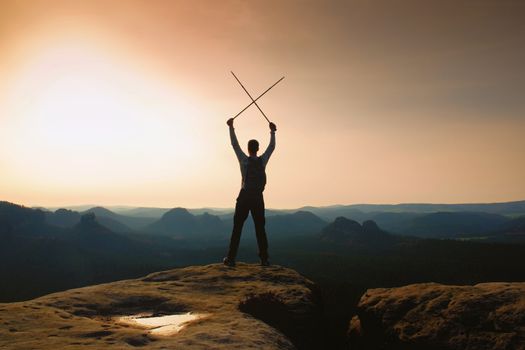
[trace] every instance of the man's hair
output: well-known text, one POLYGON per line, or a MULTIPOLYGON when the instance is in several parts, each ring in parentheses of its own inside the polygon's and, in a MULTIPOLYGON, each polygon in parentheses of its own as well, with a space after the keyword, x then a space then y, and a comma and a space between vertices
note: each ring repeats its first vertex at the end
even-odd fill
POLYGON ((248 150, 250 153, 254 153, 258 151, 259 149, 259 144, 257 140, 253 139, 248 142, 248 150))

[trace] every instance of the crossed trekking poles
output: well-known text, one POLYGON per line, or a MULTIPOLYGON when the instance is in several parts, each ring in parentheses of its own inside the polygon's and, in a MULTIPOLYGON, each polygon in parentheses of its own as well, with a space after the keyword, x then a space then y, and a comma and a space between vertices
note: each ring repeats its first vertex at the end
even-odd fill
POLYGON ((254 99, 234 73, 232 70, 231 73, 252 101, 250 104, 249 104, 232 118, 233 120, 237 118, 239 116, 247 109, 251 106, 254 105, 257 107, 262 114, 264 118, 269 122, 267 123, 271 123, 267 116, 265 114, 257 103, 256 101, 260 99, 263 96, 276 85, 284 79, 284 76, 282 77, 272 85, 256 98, 254 99))

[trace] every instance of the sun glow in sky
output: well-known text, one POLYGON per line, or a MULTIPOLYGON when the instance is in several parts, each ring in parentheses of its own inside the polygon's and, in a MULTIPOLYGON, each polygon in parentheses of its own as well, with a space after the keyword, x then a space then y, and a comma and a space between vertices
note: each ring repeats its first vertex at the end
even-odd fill
POLYGON ((124 186, 146 186, 168 175, 180 181, 190 181, 192 177, 181 172, 177 164, 185 164, 192 158, 201 156, 201 149, 194 132, 196 125, 190 116, 197 114, 190 100, 173 86, 140 73, 137 68, 126 64, 122 57, 112 56, 111 50, 93 42, 69 35, 62 38, 55 35, 36 50, 26 52, 27 60, 18 63, 18 68, 6 94, 4 128, 3 148, 15 152, 5 152, 4 157, 7 173, 13 176, 14 185, 19 183, 28 190, 45 191, 52 196, 63 197, 64 191, 71 192, 116 191, 124 186), (189 148, 192 152, 182 152, 189 148))
MULTIPOLYGON (((0 1, 0 199, 28 205, 59 206, 81 204, 165 206, 233 206, 240 182, 238 166, 230 146, 225 121, 250 102, 228 73, 232 68, 256 96, 284 74, 287 78, 259 102, 278 127, 277 148, 268 166, 267 206, 290 207, 343 203, 448 202, 499 201, 525 199, 525 164, 522 160, 525 147, 525 74, 521 63, 525 61, 523 5, 513 1, 482 1, 477 4, 438 0, 423 6, 413 1, 399 1, 395 6, 387 1, 274 2, 202 1, 8 1, 0 1)), ((241 144, 256 137, 264 148, 270 136, 264 120, 253 107, 235 122, 241 144)))

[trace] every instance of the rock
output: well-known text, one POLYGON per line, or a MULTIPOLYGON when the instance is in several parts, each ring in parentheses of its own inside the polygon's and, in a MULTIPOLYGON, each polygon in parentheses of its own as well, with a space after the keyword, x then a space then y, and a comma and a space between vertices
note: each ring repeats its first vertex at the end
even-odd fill
POLYGON ((0 349, 59 349, 71 347, 79 347, 89 349, 117 349, 139 347, 147 349, 283 349, 308 348, 308 344, 317 333, 315 328, 320 312, 313 283, 292 270, 278 266, 265 267, 240 263, 234 268, 228 268, 221 264, 176 269, 152 274, 140 279, 121 281, 65 291, 24 302, 0 304, 0 349), (188 312, 208 314, 208 316, 193 322, 177 334, 169 336, 154 335, 147 330, 119 322, 119 317, 140 314, 155 316, 179 314, 188 312))
POLYGON ((400 240, 398 238, 380 229, 374 221, 370 220, 365 221, 362 226, 356 221, 342 217, 338 217, 331 223, 322 229, 320 237, 322 240, 352 247, 369 248, 383 248, 388 247, 400 240))
POLYGON ((512 350, 525 350, 525 283, 507 283, 499 282, 478 284, 473 286, 450 286, 433 283, 415 284, 397 288, 382 288, 368 290, 362 297, 358 306, 358 315, 350 321, 349 334, 350 342, 357 347, 367 349, 413 349, 512 350))
POLYGON ((224 222, 218 216, 210 214, 206 212, 200 215, 194 215, 184 208, 174 208, 165 213, 159 220, 154 222, 147 227, 146 230, 159 234, 170 235, 168 236, 184 239, 189 239, 193 240, 198 239, 223 239, 226 232, 224 222))
POLYGON ((95 213, 91 212, 89 213, 83 214, 80 218, 80 225, 86 226, 90 226, 95 225, 96 221, 96 217, 95 213))

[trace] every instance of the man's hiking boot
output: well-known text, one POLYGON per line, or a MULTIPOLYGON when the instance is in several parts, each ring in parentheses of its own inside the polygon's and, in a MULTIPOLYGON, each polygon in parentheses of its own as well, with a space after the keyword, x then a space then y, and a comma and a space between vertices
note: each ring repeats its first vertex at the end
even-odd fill
POLYGON ((235 260, 233 259, 231 259, 227 257, 226 256, 223 260, 223 264, 226 266, 231 267, 235 267, 236 263, 235 265, 235 260))
POLYGON ((263 266, 270 266, 270 263, 268 259, 261 259, 261 261, 260 265, 263 266))

